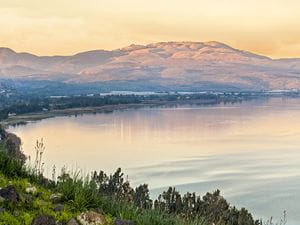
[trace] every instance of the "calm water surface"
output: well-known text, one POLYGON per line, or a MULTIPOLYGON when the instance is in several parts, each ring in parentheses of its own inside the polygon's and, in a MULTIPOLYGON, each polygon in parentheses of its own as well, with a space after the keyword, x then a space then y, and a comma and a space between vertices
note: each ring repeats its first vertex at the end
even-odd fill
POLYGON ((81 169, 85 173, 94 170, 104 170, 111 173, 118 167, 122 167, 134 185, 145 183, 149 183, 153 196, 170 186, 175 186, 181 191, 195 191, 200 194, 217 189, 221 190, 223 194, 230 202, 239 207, 246 207, 258 217, 281 216, 286 209, 288 216, 288 225, 300 225, 300 99, 277 99, 250 101, 236 104, 209 106, 181 106, 174 108, 147 108, 135 110, 116 111, 109 114, 102 114, 52 118, 29 124, 10 128, 10 130, 20 136, 23 142, 23 148, 25 153, 34 157, 34 149, 35 141, 39 138, 43 138, 46 145, 44 160, 46 164, 46 174, 50 176, 53 164, 58 168, 65 165, 71 170, 81 169))

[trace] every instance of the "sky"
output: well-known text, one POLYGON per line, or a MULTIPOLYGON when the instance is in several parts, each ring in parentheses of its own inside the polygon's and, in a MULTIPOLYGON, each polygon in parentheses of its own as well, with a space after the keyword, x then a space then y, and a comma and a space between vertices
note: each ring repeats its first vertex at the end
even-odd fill
POLYGON ((220 41, 237 48, 269 56, 273 58, 292 57, 300 57, 300 0, 294 0, 0 0, 0 46, 11 48, 19 52, 29 52, 39 55, 69 55, 88 50, 103 49, 111 50, 127 46, 131 44, 145 44, 164 41, 220 41))

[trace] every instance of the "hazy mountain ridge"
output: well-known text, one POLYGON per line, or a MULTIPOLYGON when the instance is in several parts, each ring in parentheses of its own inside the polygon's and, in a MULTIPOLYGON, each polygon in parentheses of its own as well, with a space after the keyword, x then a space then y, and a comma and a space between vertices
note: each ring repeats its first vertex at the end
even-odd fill
POLYGON ((300 59, 274 59, 234 48, 219 42, 162 42, 146 45, 131 45, 127 47, 111 51, 99 50, 85 52, 70 56, 37 56, 27 53, 19 53, 7 48, 0 48, 0 78, 18 79, 29 79, 61 81, 68 83, 101 83, 114 82, 114 86, 119 82, 135 82, 162 87, 184 87, 188 89, 223 90, 229 89, 254 90, 289 89, 300 89, 300 59))

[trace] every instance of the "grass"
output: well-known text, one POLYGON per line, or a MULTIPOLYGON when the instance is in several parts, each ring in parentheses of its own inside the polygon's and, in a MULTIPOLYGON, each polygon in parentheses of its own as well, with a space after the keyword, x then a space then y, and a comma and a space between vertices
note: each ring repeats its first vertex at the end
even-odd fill
POLYGON ((0 207, 4 207, 6 211, 0 215, 0 225, 30 225, 32 221, 37 215, 44 214, 51 215, 55 217, 57 221, 67 223, 72 218, 76 218, 80 213, 90 209, 96 209, 100 207, 104 213, 108 222, 108 225, 113 224, 114 218, 129 219, 135 221, 139 225, 178 225, 182 224, 193 225, 204 224, 200 223, 184 221, 177 217, 165 214, 156 210, 141 210, 131 204, 125 202, 121 203, 105 197, 101 197, 95 194, 90 196, 91 192, 90 187, 85 187, 78 183, 74 183, 67 186, 51 189, 46 188, 31 182, 26 178, 9 178, 2 173, 0 173, 0 187, 4 187, 10 185, 14 185, 21 196, 21 202, 17 205, 8 205, 4 202, 0 203, 0 207), (62 191, 60 193, 66 194, 64 201, 65 210, 61 212, 55 212, 54 208, 55 206, 50 199, 50 196, 56 192, 56 190, 62 191), (37 193, 44 193, 40 196, 36 195, 33 196, 33 201, 29 203, 26 200, 26 187, 34 186, 38 189, 37 193), (70 197, 66 195, 70 193, 70 197))
POLYGON ((64 201, 69 203, 70 208, 76 210, 84 211, 88 209, 99 209, 104 212, 109 212, 109 215, 115 218, 119 218, 134 221, 138 225, 206 225, 203 219, 193 219, 192 221, 183 219, 178 216, 169 214, 152 208, 148 209, 142 209, 137 207, 133 204, 122 200, 118 200, 113 197, 105 195, 97 190, 96 184, 91 180, 87 178, 83 179, 79 178, 78 174, 72 178, 68 178, 63 180, 63 182, 59 182, 55 188, 58 192, 63 194, 64 198, 64 201))
POLYGON ((50 197, 53 192, 48 189, 42 187, 37 185, 34 185, 37 189, 37 193, 42 193, 44 194, 30 196, 30 200, 28 200, 29 196, 26 192, 26 188, 33 185, 29 180, 25 178, 9 178, 2 173, 0 173, 0 187, 4 187, 10 185, 15 186, 17 190, 21 197, 21 202, 15 205, 4 202, 0 202, 0 207, 4 207, 6 211, 0 215, 0 224, 7 225, 22 225, 20 224, 30 225, 35 217, 40 214, 44 214, 53 215, 58 221, 63 222, 67 222, 79 213, 79 211, 70 210, 70 206, 66 205, 65 210, 61 212, 56 212, 54 209, 55 205, 51 202, 50 197))
POLYGON ((67 179, 55 185, 47 183, 45 184, 44 180, 34 174, 34 170, 30 170, 22 161, 8 155, 5 151, 5 147, 0 144, 0 187, 5 187, 9 185, 14 185, 21 196, 21 202, 16 205, 0 202, 0 208, 5 208, 5 212, 0 214, 0 225, 29 225, 37 215, 44 214, 51 215, 55 217, 57 221, 65 223, 74 218, 82 212, 89 210, 99 210, 103 212, 108 222, 108 225, 112 224, 115 218, 125 219, 134 221, 138 225, 198 225, 206 225, 202 222, 184 220, 178 216, 168 214, 152 209, 141 209, 128 202, 115 200, 98 192, 94 183, 89 181, 89 179, 74 178, 67 179), (62 201, 65 207, 61 213, 54 210, 55 204, 50 200, 50 196, 55 193, 61 193, 63 197, 62 201), (37 193, 44 193, 41 195, 36 194, 32 196, 32 201, 29 202, 25 199, 30 195, 26 193, 26 188, 32 186, 37 187, 37 193))

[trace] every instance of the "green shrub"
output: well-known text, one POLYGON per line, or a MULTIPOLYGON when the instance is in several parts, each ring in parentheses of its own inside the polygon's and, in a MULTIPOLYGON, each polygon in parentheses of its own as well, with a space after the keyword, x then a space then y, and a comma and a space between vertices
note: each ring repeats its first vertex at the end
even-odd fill
POLYGON ((0 171, 7 176, 12 178, 25 177, 29 177, 29 175, 27 171, 23 161, 19 159, 9 156, 4 150, 0 150, 0 171))

